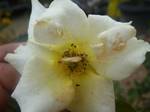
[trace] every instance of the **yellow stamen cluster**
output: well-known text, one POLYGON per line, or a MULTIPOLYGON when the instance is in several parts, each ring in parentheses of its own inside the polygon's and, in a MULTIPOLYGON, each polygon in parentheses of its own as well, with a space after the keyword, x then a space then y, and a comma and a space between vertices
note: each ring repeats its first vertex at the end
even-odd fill
POLYGON ((85 53, 80 51, 78 46, 73 43, 71 43, 69 47, 65 50, 64 50, 60 60, 58 60, 58 63, 68 69, 72 74, 77 73, 81 73, 85 72, 86 68, 87 70, 88 63, 88 59, 87 61, 88 55, 85 53))

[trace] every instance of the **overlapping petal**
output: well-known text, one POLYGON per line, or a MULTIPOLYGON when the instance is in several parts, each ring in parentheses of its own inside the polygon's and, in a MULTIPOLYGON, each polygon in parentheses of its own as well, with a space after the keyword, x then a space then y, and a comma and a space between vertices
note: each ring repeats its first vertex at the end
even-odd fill
POLYGON ((42 16, 42 12, 43 14, 46 9, 39 1, 40 0, 32 0, 32 10, 29 23, 28 33, 29 39, 33 38, 33 31, 34 25, 36 22, 36 21, 40 16, 41 14, 42 16))
POLYGON ((96 15, 89 15, 88 18, 89 25, 90 27, 90 31, 93 37, 97 37, 98 35, 104 31, 108 30, 108 29, 124 25, 128 25, 131 23, 126 23, 118 22, 114 20, 108 16, 104 15, 106 16, 96 15))
POLYGON ((133 39, 128 40, 126 47, 121 51, 115 54, 111 54, 108 59, 109 61, 105 62, 103 66, 105 66, 104 71, 105 76, 106 76, 114 80, 119 80, 123 79, 127 77, 132 73, 144 62, 145 58, 145 54, 149 51, 150 51, 150 45, 142 40, 138 40, 135 38, 131 38, 133 39))
POLYGON ((114 46, 115 48, 115 44, 124 43, 125 43, 130 39, 136 36, 136 32, 135 28, 130 25, 124 25, 120 26, 117 26, 113 28, 107 30, 99 34, 98 37, 101 41, 103 41, 105 45, 107 48, 108 49, 112 49, 114 46))
POLYGON ((72 112, 115 112, 115 102, 113 86, 113 82, 110 80, 105 79, 104 77, 98 76, 94 74, 91 73, 90 75, 85 75, 78 78, 80 79, 76 79, 75 84, 76 82, 75 96, 73 100, 73 101, 68 109, 72 112))
POLYGON ((56 74, 52 69, 52 65, 50 61, 39 58, 34 57, 29 61, 28 61, 27 65, 26 65, 23 73, 23 77, 21 77, 20 81, 15 90, 12 96, 17 100, 20 106, 21 110, 21 112, 58 112, 62 110, 68 105, 69 105, 72 100, 74 93, 74 89, 72 85, 72 81, 66 76, 64 76, 61 74, 56 74))
POLYGON ((37 22, 34 28, 34 39, 39 42, 44 43, 57 43, 57 41, 62 39, 63 38, 78 38, 78 37, 83 38, 87 36, 88 24, 87 18, 84 12, 75 4, 69 0, 54 0, 51 4, 49 8, 45 11, 37 22))

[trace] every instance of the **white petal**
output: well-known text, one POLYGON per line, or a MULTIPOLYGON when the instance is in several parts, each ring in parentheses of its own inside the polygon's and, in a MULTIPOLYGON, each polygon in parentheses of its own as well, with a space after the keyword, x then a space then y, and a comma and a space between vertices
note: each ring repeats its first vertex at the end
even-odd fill
POLYGON ((135 28, 129 25, 121 25, 123 26, 118 26, 105 31, 99 34, 98 38, 99 36, 99 40, 100 39, 105 42, 105 43, 108 48, 109 49, 110 49, 114 46, 116 45, 114 44, 119 44, 119 42, 122 43, 127 43, 125 42, 129 40, 127 39, 129 39, 136 36, 136 32, 135 28))
POLYGON ((76 83, 79 86, 76 86, 75 97, 73 101, 68 109, 69 110, 72 112, 115 112, 115 100, 113 86, 113 82, 110 80, 108 80, 100 76, 92 75, 90 75, 84 74, 88 76, 86 76, 80 77, 76 83))
POLYGON ((83 11, 75 4, 70 0, 54 0, 51 4, 49 8, 45 11, 37 22, 34 29, 34 39, 39 42, 46 43, 56 43, 54 42, 62 38, 70 38, 75 37, 73 38, 80 37, 85 37, 86 34, 87 36, 88 24, 87 17, 83 11))
POLYGON ((30 18, 28 31, 29 37, 29 38, 33 38, 33 28, 36 21, 40 16, 43 12, 44 14, 44 11, 47 9, 43 6, 42 5, 38 0, 32 0, 32 10, 30 18))
POLYGON ((46 47, 42 47, 38 45, 34 44, 30 42, 29 41, 26 45, 22 45, 17 48, 14 53, 11 53, 7 54, 7 56, 5 58, 6 61, 9 62, 22 76, 23 71, 27 61, 33 56, 36 56, 45 58, 49 60, 50 58, 51 52, 52 52, 50 48, 46 47))
POLYGON ((88 18, 90 28, 90 32, 92 32, 92 35, 95 37, 97 37, 99 33, 103 32, 104 31, 117 26, 131 24, 129 23, 124 23, 118 22, 114 20, 108 16, 93 15, 89 15, 88 18))
POLYGON ((35 57, 31 59, 25 67, 24 71, 19 83, 16 88, 12 96, 17 100, 20 106, 21 110, 21 112, 58 112, 68 106, 73 97, 74 93, 74 88, 73 90, 72 81, 66 76, 61 75, 63 74, 57 74, 53 71, 51 62, 50 61, 39 58, 35 58, 35 57))
POLYGON ((127 44, 124 50, 119 52, 115 54, 111 54, 110 58, 107 59, 109 60, 108 63, 105 65, 104 65, 106 69, 105 70, 105 75, 110 78, 115 80, 119 80, 123 79, 127 77, 133 72, 144 62, 145 58, 145 56, 146 52, 150 51, 150 45, 142 40, 138 40, 135 38, 131 38, 133 39, 128 40, 127 44))
POLYGON ((22 74, 24 67, 27 61, 31 55, 31 53, 29 47, 26 45, 20 45, 15 51, 12 55, 12 53, 8 54, 7 55, 5 58, 5 60, 15 67, 16 70, 21 74, 22 74))

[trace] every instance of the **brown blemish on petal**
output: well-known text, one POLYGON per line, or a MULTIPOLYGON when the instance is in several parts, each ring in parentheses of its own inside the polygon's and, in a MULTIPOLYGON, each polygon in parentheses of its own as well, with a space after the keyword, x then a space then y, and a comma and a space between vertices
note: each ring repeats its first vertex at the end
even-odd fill
POLYGON ((63 110, 59 112, 72 112, 70 110, 66 109, 63 110))
POLYGON ((120 51, 124 49, 126 45, 126 42, 124 41, 120 38, 118 38, 113 44, 112 46, 112 50, 116 51, 120 51))
POLYGON ((76 87, 79 87, 80 85, 81 84, 76 84, 76 87))

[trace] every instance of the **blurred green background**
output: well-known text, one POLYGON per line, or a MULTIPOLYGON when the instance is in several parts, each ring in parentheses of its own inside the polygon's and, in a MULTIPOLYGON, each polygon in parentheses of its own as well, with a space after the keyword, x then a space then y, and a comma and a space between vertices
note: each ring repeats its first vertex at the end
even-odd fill
MULTIPOLYGON (((137 37, 145 40, 146 41, 150 42, 150 0, 72 0, 81 7, 86 13, 87 14, 95 14, 106 15, 106 14, 119 21, 126 22, 132 21, 132 25, 136 27, 138 34, 137 32, 137 37)), ((114 82, 116 98, 116 103, 117 109, 116 107, 117 112, 150 112, 150 72, 149 74, 150 68, 150 53, 147 53, 146 58, 146 60, 141 67, 134 72, 130 77, 122 81, 116 82, 114 82)), ((27 40, 27 33, 28 23, 30 15, 31 9, 31 5, 30 0, 0 0, 0 45, 12 42, 25 41, 27 40)), ((7 112, 20 112, 19 107, 16 102, 12 99, 10 99, 10 101, 8 105, 7 112)), ((47 8, 52 0, 40 0, 42 4, 46 6, 47 8)))

